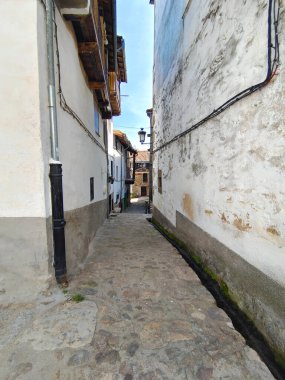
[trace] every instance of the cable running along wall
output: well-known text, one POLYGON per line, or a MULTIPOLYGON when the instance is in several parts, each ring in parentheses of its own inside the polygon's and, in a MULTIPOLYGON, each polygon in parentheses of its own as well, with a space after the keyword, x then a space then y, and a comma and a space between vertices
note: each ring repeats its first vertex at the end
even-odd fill
POLYGON ((63 93, 62 87, 61 84, 61 74, 60 57, 59 50, 58 37, 58 33, 57 26, 55 18, 55 5, 53 1, 54 7, 53 12, 54 14, 53 19, 55 27, 55 31, 56 53, 57 58, 58 74, 58 85, 59 89, 58 92, 60 100, 60 105, 63 110, 72 116, 88 136, 106 155, 107 151, 93 135, 81 119, 77 114, 68 104, 63 93))
POLYGON ((268 43, 267 47, 268 51, 268 61, 267 74, 265 80, 246 89, 237 94, 228 100, 223 104, 207 116, 184 131, 177 135, 166 143, 164 143, 152 152, 155 153, 166 147, 199 127, 211 119, 215 117, 237 102, 246 97, 266 86, 275 75, 280 64, 279 59, 279 49, 278 28, 280 13, 280 0, 269 0, 268 5, 268 43), (272 36, 272 31, 274 35, 272 36))

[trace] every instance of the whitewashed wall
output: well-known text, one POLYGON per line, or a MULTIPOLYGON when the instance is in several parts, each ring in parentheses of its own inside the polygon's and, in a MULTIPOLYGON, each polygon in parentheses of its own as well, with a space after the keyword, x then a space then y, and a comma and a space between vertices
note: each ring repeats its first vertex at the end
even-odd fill
MULTIPOLYGON (((107 123, 108 142, 108 152, 109 168, 108 175, 112 176, 111 175, 111 162, 113 162, 113 177, 114 175, 114 161, 113 150, 114 150, 113 146, 114 142, 113 129, 113 122, 112 120, 108 120, 107 123)), ((113 185, 110 181, 109 184, 109 195, 112 195, 112 199, 113 199, 114 187, 114 183, 113 185)))
POLYGON ((0 296, 0 303, 28 300, 35 297, 48 286, 50 280, 51 254, 51 241, 47 226, 48 222, 47 218, 50 214, 49 189, 45 185, 48 181, 48 169, 44 163, 44 153, 45 147, 49 142, 42 133, 41 127, 43 123, 40 84, 42 80, 42 74, 39 69, 41 58, 38 48, 39 29, 38 16, 43 10, 40 2, 33 0, 10 0, 0 2, 0 11, 2 18, 1 27, 1 54, 0 77, 1 84, 0 97, 1 110, 0 115, 0 148, 1 152, 0 173, 0 296))
POLYGON ((124 198, 125 193, 126 189, 125 181, 126 175, 126 167, 125 158, 126 154, 124 148, 120 143, 119 141, 117 144, 117 149, 114 148, 113 157, 114 155, 114 175, 115 179, 114 184, 114 203, 116 203, 117 197, 118 194, 119 196, 119 201, 124 198), (116 178, 116 165, 118 168, 118 175, 116 178), (122 146, 122 150, 121 152, 121 148, 122 146))
MULTIPOLYGON (((90 177, 94 177, 94 193, 95 197, 93 202, 100 201, 107 198, 107 184, 106 180, 107 172, 107 162, 106 153, 99 148, 73 118, 58 105, 59 143, 59 149, 60 159, 63 165, 63 180, 64 202, 65 210, 71 210, 90 204, 89 181, 90 177)), ((94 104, 92 91, 88 88, 88 81, 78 55, 76 40, 71 23, 64 20, 58 12, 56 17, 58 28, 61 74, 62 89, 66 100, 69 106, 73 109, 96 139, 104 146, 103 133, 103 122, 100 114, 99 116, 100 129, 99 135, 95 132, 94 107, 99 108, 94 104)))
POLYGON ((0 169, 1 184, 0 189, 0 217, 45 217, 47 213, 45 205, 45 196, 43 188, 44 175, 42 145, 40 127, 41 121, 40 111, 39 86, 40 78, 38 68, 37 29, 37 2, 30 0, 23 2, 17 0, 1 1, 0 8, 3 19, 1 23, 1 54, 0 77, 1 84, 0 99, 1 108, 0 117, 1 138, 0 143, 1 156, 0 169), (16 11, 20 5, 21 11, 16 11))
MULTIPOLYGON (((154 204, 175 226, 177 210, 214 237, 280 284, 285 285, 285 218, 284 187, 285 151, 285 125, 284 66, 280 66, 278 75, 267 87, 236 104, 220 115, 186 136, 154 155, 154 204), (162 169, 163 194, 157 192, 157 169, 162 169)), ((197 0, 190 1, 187 8, 182 0, 175 1, 176 12, 170 11, 174 2, 157 0, 155 8, 155 37, 154 91, 155 148, 204 117, 228 99, 240 91, 265 79, 267 71, 267 0, 244 2, 197 0), (175 42, 170 52, 165 36, 175 42), (171 37, 179 36, 178 40, 171 37)), ((284 35, 284 3, 282 3, 281 15, 280 36, 284 35)), ((284 42, 280 44, 281 62, 285 60, 284 42)))
MULTIPOLYGON (((3 20, 1 24, 1 63, 0 67, 1 89, 0 93, 1 111, 0 115, 1 135, 0 145, 2 157, 0 165, 1 184, 0 189, 0 284, 1 293, 8 301, 23 296, 32 297, 47 286, 50 279, 54 278, 52 263, 52 233, 49 170, 50 150, 50 131, 47 92, 48 81, 47 75, 46 36, 45 10, 41 1, 31 0, 10 0, 1 2, 0 9, 3 20)), ((107 179, 107 161, 106 152, 102 151, 70 115, 61 108, 57 97, 58 111, 59 153, 63 168, 63 188, 65 216, 67 220, 66 235, 68 270, 76 268, 88 253, 89 244, 97 229, 106 217, 107 179), (90 201, 90 177, 94 177, 94 200, 90 201)), ((56 9, 56 19, 60 57, 62 89, 67 102, 80 118, 95 138, 103 145, 103 124, 101 116, 99 136, 95 131, 93 97, 79 59, 75 36, 70 22, 66 22, 56 9)))

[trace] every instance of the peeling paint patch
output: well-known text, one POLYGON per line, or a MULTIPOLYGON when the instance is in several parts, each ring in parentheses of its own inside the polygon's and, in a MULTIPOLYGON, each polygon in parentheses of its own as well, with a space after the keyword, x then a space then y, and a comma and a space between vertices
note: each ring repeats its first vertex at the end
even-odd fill
POLYGON ((280 233, 276 227, 277 226, 269 226, 266 230, 267 232, 271 234, 276 236, 280 236, 280 233))
POLYGON ((233 223, 234 226, 239 230, 244 232, 248 231, 252 228, 249 223, 247 223, 240 218, 238 217, 236 217, 233 223))
POLYGON ((229 222, 226 217, 224 213, 224 211, 221 215, 221 219, 224 223, 228 223, 229 225, 229 222))
POLYGON ((249 153, 255 156, 256 159, 259 160, 264 161, 266 158, 266 152, 264 148, 262 147, 257 147, 259 148, 249 150, 249 153))
POLYGON ((192 203, 192 200, 189 194, 184 194, 183 201, 183 208, 189 218, 192 220, 194 219, 194 215, 192 203))

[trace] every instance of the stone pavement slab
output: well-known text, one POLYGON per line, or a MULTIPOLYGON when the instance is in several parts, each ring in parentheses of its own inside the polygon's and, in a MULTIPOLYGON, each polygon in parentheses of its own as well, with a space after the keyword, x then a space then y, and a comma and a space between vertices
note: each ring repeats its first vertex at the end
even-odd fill
POLYGON ((5 331, 0 333, 1 379, 52 379, 141 380, 172 379, 176 380, 245 379, 273 379, 272 375, 253 349, 247 346, 243 338, 233 327, 231 321, 224 311, 218 308, 213 297, 204 287, 197 276, 168 241, 164 239, 146 219, 144 215, 120 214, 107 220, 92 243, 90 254, 81 273, 72 279, 67 295, 62 295, 38 305, 26 305, 21 311, 11 308, 2 312, 1 324, 5 331), (69 295, 77 293, 84 295, 85 301, 78 303, 71 302, 69 295))

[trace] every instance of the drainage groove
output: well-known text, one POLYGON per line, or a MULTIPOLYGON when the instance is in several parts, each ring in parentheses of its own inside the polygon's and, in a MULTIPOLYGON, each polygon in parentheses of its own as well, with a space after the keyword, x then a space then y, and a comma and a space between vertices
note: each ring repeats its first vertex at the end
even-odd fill
POLYGON ((201 282, 213 296, 215 298, 217 306, 225 311, 232 321, 233 325, 238 332, 244 337, 247 344, 249 346, 257 352, 269 369, 274 377, 278 380, 285 380, 285 369, 277 362, 273 353, 270 347, 262 335, 252 322, 248 318, 245 313, 238 308, 229 298, 225 297, 221 291, 218 283, 214 280, 191 258, 190 254, 180 247, 178 243, 165 234, 165 232, 154 223, 150 217, 146 219, 153 225, 155 229, 163 235, 177 250, 190 267, 191 267, 198 276, 201 282))

